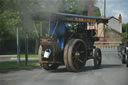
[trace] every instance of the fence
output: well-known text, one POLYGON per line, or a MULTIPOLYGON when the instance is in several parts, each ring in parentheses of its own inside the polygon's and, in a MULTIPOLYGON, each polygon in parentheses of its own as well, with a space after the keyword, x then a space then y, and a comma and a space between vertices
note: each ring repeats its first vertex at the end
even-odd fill
POLYGON ((103 51, 113 52, 117 52, 117 50, 118 46, 122 43, 120 42, 96 42, 95 44, 96 48, 99 48, 103 51))
POLYGON ((16 40, 0 40, 0 54, 12 53, 16 53, 16 40))
MULTIPOLYGON (((16 54, 17 52, 17 44, 15 39, 13 40, 0 40, 0 55, 9 54, 16 54)), ((29 53, 34 53, 35 51, 35 40, 33 40, 29 39, 29 46, 28 50, 29 48, 29 53)), ((20 41, 20 51, 21 53, 25 53, 25 40, 23 39, 21 40, 20 41)))

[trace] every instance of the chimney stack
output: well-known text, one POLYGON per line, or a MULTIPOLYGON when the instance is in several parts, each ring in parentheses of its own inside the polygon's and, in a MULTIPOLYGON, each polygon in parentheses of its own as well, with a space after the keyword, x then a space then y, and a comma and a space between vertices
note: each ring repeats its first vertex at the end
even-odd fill
POLYGON ((94 16, 94 8, 92 7, 88 12, 88 16, 94 16))
POLYGON ((120 13, 119 18, 119 23, 122 23, 122 17, 120 13))

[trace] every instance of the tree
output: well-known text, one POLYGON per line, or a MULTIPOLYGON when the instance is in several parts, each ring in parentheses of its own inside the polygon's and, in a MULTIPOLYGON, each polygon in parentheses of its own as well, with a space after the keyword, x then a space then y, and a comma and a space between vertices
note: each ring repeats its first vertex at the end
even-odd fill
POLYGON ((101 16, 101 13, 99 8, 98 7, 94 7, 94 16, 99 16, 97 17, 101 16))
POLYGON ((15 28, 17 24, 21 23, 20 16, 20 12, 17 11, 14 6, 15 6, 16 2, 16 0, 10 0, 12 1, 8 0, 0 0, 0 39, 10 39, 11 37, 15 37, 15 28))
POLYGON ((121 39, 122 43, 125 43, 123 42, 127 39, 128 33, 127 34, 128 28, 128 24, 122 24, 122 26, 124 29, 125 30, 122 34, 122 41, 121 39))

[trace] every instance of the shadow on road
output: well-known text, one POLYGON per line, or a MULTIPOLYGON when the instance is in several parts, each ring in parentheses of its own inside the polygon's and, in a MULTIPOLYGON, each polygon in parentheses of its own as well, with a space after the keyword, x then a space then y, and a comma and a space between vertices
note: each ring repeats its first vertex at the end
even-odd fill
MULTIPOLYGON (((0 69, 0 73, 7 73, 12 72, 19 71, 23 70, 30 71, 37 69, 43 70, 42 69, 40 66, 35 66, 37 67, 29 67, 28 69, 28 67, 20 69, 0 69)), ((103 69, 112 68, 119 68, 122 66, 119 64, 102 64, 100 68, 98 70, 103 69)), ((94 68, 94 66, 86 66, 79 72, 86 72, 94 70, 97 70, 97 69, 94 68)), ((70 72, 64 67, 62 68, 60 68, 56 70, 52 71, 49 72, 52 72, 55 73, 53 72, 57 73, 61 73, 70 72)))
MULTIPOLYGON (((102 64, 100 68, 99 67, 98 71, 100 69, 115 68, 120 68, 122 66, 119 64, 102 64)), ((94 68, 94 66, 86 66, 79 72, 89 72, 87 71, 97 70, 97 69, 94 68)), ((60 68, 57 70, 51 72, 61 73, 66 72, 70 72, 65 68, 60 68)))
POLYGON ((102 70, 104 68, 119 68, 123 65, 119 64, 102 64, 101 66, 102 70))

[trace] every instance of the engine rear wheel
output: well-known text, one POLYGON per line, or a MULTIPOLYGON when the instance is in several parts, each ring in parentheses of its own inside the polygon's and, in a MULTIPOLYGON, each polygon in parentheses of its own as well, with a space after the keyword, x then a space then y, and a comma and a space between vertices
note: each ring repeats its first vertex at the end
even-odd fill
POLYGON ((66 45, 64 49, 64 62, 66 66, 67 70, 71 71, 71 69, 68 62, 68 51, 69 47, 71 44, 73 40, 70 40, 66 45))
POLYGON ((101 50, 98 48, 96 48, 94 54, 94 66, 97 70, 101 65, 102 57, 101 50))
POLYGON ((85 64, 87 59, 86 53, 86 49, 85 45, 83 41, 79 39, 73 39, 69 41, 67 49, 67 55, 64 55, 64 61, 66 66, 69 71, 73 71, 76 72, 81 70, 82 68, 82 66, 83 68, 85 64))

